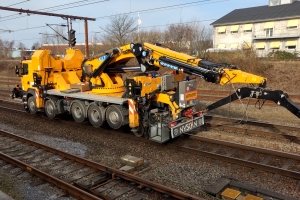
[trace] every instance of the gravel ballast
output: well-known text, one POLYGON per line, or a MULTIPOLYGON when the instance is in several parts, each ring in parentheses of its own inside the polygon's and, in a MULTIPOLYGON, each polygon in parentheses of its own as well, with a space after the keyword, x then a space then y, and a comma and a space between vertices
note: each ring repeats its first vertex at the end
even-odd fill
MULTIPOLYGON (((51 120, 45 117, 31 115, 15 114, 9 111, 0 110, 0 115, 7 116, 4 118, 0 118, 0 129, 10 131, 38 142, 41 142, 52 147, 60 149, 69 153, 76 154, 111 167, 119 168, 123 166, 120 160, 123 155, 132 155, 144 158, 149 163, 150 169, 138 175, 146 178, 171 187, 176 188, 182 191, 200 195, 206 186, 212 184, 220 177, 225 176, 232 178, 267 189, 298 198, 300 198, 297 189, 297 181, 289 178, 282 178, 278 181, 273 180, 271 173, 260 172, 254 176, 251 173, 251 169, 243 167, 234 170, 232 164, 222 162, 218 163, 211 159, 202 159, 194 155, 190 155, 185 153, 168 149, 163 146, 153 145, 126 139, 121 137, 116 137, 113 130, 101 128, 97 129, 92 127, 87 123, 83 124, 71 123, 72 125, 63 124, 58 120, 51 120)), ((239 142, 248 140, 255 143, 255 140, 261 141, 267 148, 269 141, 265 139, 243 135, 239 142)), ((217 135, 224 136, 228 133, 222 132, 215 133, 208 131, 205 135, 217 135)), ((281 146, 288 146, 292 143, 285 143, 281 146)), ((126 129, 124 134, 129 134, 126 129)), ((235 139, 240 137, 236 134, 235 139)), ((268 146, 274 146, 272 143, 268 146)))

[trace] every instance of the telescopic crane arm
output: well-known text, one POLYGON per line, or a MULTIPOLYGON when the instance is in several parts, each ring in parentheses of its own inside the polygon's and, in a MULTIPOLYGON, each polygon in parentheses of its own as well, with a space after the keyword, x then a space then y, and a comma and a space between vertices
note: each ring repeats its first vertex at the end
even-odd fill
POLYGON ((233 83, 242 83, 257 84, 262 86, 266 86, 266 78, 252 74, 244 72, 240 70, 236 66, 220 63, 214 63, 206 60, 200 59, 162 47, 147 43, 144 43, 143 47, 147 51, 143 54, 149 54, 150 60, 148 61, 148 65, 152 64, 159 67, 167 67, 176 70, 183 70, 184 73, 197 76, 203 78, 205 81, 215 83, 222 85, 233 83))
POLYGON ((232 65, 221 63, 215 63, 205 60, 199 59, 183 54, 158 46, 147 43, 144 43, 143 48, 148 52, 143 54, 149 54, 150 60, 148 61, 148 65, 152 64, 159 67, 167 67, 176 70, 183 70, 184 73, 197 76, 203 78, 205 81, 215 83, 222 85, 237 83, 255 84, 259 86, 257 88, 247 87, 239 88, 235 93, 216 102, 210 105, 206 108, 206 112, 222 106, 238 99, 241 99, 249 97, 264 101, 269 100, 275 102, 276 104, 284 107, 300 119, 300 107, 291 100, 285 92, 278 90, 266 89, 266 78, 242 71, 237 67, 232 65))
POLYGON ((256 88, 248 87, 239 88, 235 93, 212 104, 207 107, 206 111, 209 111, 218 108, 235 100, 249 97, 264 101, 266 100, 270 100, 281 106, 283 106, 295 115, 300 118, 300 107, 290 100, 287 94, 279 90, 266 89, 267 79, 264 77, 245 72, 241 70, 236 66, 224 63, 216 63, 190 56, 186 54, 177 52, 161 46, 148 43, 141 44, 137 43, 135 44, 131 43, 110 51, 104 55, 101 54, 102 60, 93 58, 86 61, 86 64, 90 62, 100 62, 94 66, 100 66, 89 76, 93 84, 95 77, 103 72, 111 74, 118 73, 123 73, 129 71, 141 71, 143 72, 157 70, 162 67, 166 67, 176 71, 180 71, 186 74, 198 76, 205 80, 205 81, 222 85, 240 83, 253 84, 258 86, 256 88), (140 67, 128 67, 124 66, 128 60, 135 57, 139 63, 140 67))

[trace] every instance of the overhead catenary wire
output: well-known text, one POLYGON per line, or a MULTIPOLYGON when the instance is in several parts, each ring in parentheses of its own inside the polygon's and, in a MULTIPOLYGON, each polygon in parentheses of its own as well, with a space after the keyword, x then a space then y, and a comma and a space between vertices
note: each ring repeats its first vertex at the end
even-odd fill
MULTIPOLYGON (((180 8, 185 7, 195 6, 195 4, 204 3, 214 3, 226 1, 230 1, 228 0, 215 1, 208 0, 204 0, 200 1, 188 2, 183 4, 179 4, 161 7, 157 8, 152 8, 139 11, 144 13, 149 12, 155 12, 164 10, 169 9, 176 9, 180 8)), ((216 19, 210 19, 208 20, 202 20, 189 22, 173 23, 159 25, 149 26, 144 26, 146 27, 141 26, 140 29, 145 29, 150 28, 161 27, 176 24, 183 24, 200 22, 207 21, 211 21, 216 19)), ((40 26, 36 27, 30 27, 21 29, 13 30, 11 30, 15 32, 22 31, 32 29, 46 27, 44 26, 40 26)), ((80 0, 82 1, 73 2, 72 6, 69 8, 81 6, 81 4, 79 5, 74 5, 74 3, 78 3, 77 4, 84 2, 88 2, 86 0, 80 0)), ((98 19, 111 16, 116 16, 114 15, 110 15, 108 16, 98 17, 98 19)), ((53 7, 50 7, 42 9, 41 10, 54 8, 57 7, 57 6, 53 7)), ((95 2, 89 2, 86 4, 89 5, 92 3, 98 3, 99 1, 95 2)), ((28 38, 26 39, 19 39, 22 40, 35 40, 33 39, 28 38)), ((133 11, 135 12, 131 12, 131 14, 134 13, 139 12, 137 11, 133 11)), ((67 6, 71 4, 61 4, 67 6)), ((62 9, 66 9, 64 8, 59 8, 62 9)), ((122 13, 125 14, 127 13, 122 13)))
MULTIPOLYGON (((211 21, 216 19, 208 19, 206 20, 200 20, 188 22, 175 23, 160 25, 149 26, 145 27, 141 27, 141 29, 151 28, 156 27, 166 26, 180 24, 184 24, 195 23, 205 21, 211 21)), ((26 39, 20 39, 14 41, 30 40, 40 39, 42 38, 28 38, 26 39)), ((34 27, 28 28, 28 29, 32 29, 43 28, 47 26, 36 26, 38 27, 34 27)), ((92 31, 90 31, 89 34, 96 33, 102 33, 103 31, 98 32, 92 31)), ((17 29, 19 30, 14 30, 13 32, 23 31, 24 29, 17 29)), ((77 33, 77 35, 82 35, 85 33, 77 33)), ((27 27, 26 29, 27 31, 27 27)))
MULTIPOLYGON (((157 9, 161 9, 160 10, 172 7, 174 7, 178 8, 179 6, 182 7, 186 7, 191 6, 191 4, 199 3, 202 2, 202 3, 205 2, 215 3, 217 2, 228 1, 230 0, 224 0, 213 2, 209 2, 212 0, 200 0, 202 1, 190 2, 182 4, 179 4, 167 6, 156 8, 147 9, 140 11, 143 12, 147 12, 145 11, 151 12, 149 11, 156 12, 157 12, 157 9)), ((143 29, 151 27, 168 26, 166 25, 157 25, 159 26, 155 26, 141 27, 141 29, 143 29)), ((25 29, 20 29, 16 30, 12 30, 16 32, 16 31, 27 30, 25 29)), ((49 8, 52 8, 54 7, 50 7, 42 9, 39 10, 45 10, 49 8)), ((76 3, 83 2, 82 0, 81 1, 73 2, 76 3)), ((0 22, 5 21, 11 20, 9 18, 8 20, 4 20, 0 21, 0 22)), ((86 5, 92 4, 90 3, 88 4, 83 4, 86 5)), ((139 11, 136 11, 132 13, 135 13, 139 11)), ((65 5, 70 5, 68 4, 62 4, 65 5)), ((104 0, 105 1, 110 1, 108 0, 104 0)), ((95 2, 98 3, 99 3, 99 1, 95 2)), ((72 6, 75 7, 79 7, 77 6, 72 6)), ((109 15, 112 16, 116 16, 114 15, 109 15)), ((103 16, 106 17, 110 17, 108 16, 103 16)), ((34 29, 32 28, 27 28, 30 29, 34 29)), ((100 2, 103 2, 103 0, 102 1, 100 2)), ((65 8, 60 8, 63 9, 65 8)), ((176 8, 171 8, 174 9, 176 8)), ((125 14, 127 13, 122 13, 125 14)), ((104 17, 99 17, 102 18, 104 17)), ((211 20, 206 20, 209 21, 211 20)), ((79 6, 81 6, 80 4, 79 6)), ((190 23, 192 23, 191 21, 190 23)))
POLYGON ((24 0, 24 1, 12 4, 7 6, 8 7, 14 6, 20 4, 30 1, 31 0, 24 0))
POLYGON ((195 6, 194 4, 201 5, 215 3, 227 1, 231 1, 229 0, 221 0, 213 2, 210 1, 212 0, 200 0, 202 1, 190 2, 182 4, 179 4, 167 6, 153 8, 141 10, 136 11, 132 11, 125 13, 116 14, 104 16, 98 17, 95 18, 97 19, 101 19, 108 18, 121 15, 133 14, 142 13, 159 12, 159 11, 175 9, 188 7, 195 6), (208 3, 203 3, 203 2, 207 2, 208 3), (194 5, 191 5, 192 4, 194 5))
MULTIPOLYGON (((41 9, 38 10, 41 11, 45 11, 50 12, 62 10, 78 7, 83 6, 90 5, 94 4, 99 3, 110 1, 111 0, 92 0, 96 2, 93 2, 85 3, 89 0, 81 1, 83 0, 79 1, 78 0, 77 4, 80 2, 86 2, 83 4, 75 5, 73 4, 77 2, 72 3, 72 6, 69 5, 71 4, 67 4, 59 5, 55 6, 41 9), (68 5, 70 7, 63 7, 64 5, 68 5), (59 6, 59 9, 48 9, 51 8, 58 8, 59 6)), ((10 15, 6 16, 0 18, 4 20, 1 20, 0 22, 7 21, 24 17, 25 16, 19 16, 19 14, 12 14, 14 15, 10 15)), ((25 9, 24 11, 26 11, 25 9)))

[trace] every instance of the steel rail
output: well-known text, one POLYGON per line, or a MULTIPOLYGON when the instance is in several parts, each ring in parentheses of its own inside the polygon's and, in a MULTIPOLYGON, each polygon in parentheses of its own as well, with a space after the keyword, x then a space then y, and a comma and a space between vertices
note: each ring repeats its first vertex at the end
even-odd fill
POLYGON ((300 139, 300 137, 298 136, 291 135, 278 133, 265 131, 260 130, 256 130, 244 128, 231 126, 226 125, 222 125, 209 123, 205 123, 203 127, 208 128, 215 128, 219 129, 232 131, 237 132, 241 132, 248 135, 250 134, 257 135, 259 134, 260 135, 266 136, 279 138, 286 139, 293 141, 299 141, 300 139))
POLYGON ((18 167, 42 179, 47 180, 47 182, 52 183, 70 194, 75 197, 79 197, 88 200, 99 200, 101 199, 97 197, 78 188, 61 180, 42 171, 34 167, 13 158, 0 152, 0 159, 1 159, 18 167))
MULTIPOLYGON (((264 164, 249 161, 223 155, 218 154, 213 152, 208 152, 195 149, 170 143, 162 146, 160 144, 154 143, 147 139, 121 133, 116 131, 115 134, 118 136, 129 139, 141 142, 147 143, 164 148, 174 149, 175 150, 193 154, 198 155, 204 156, 230 163, 237 164, 241 166, 249 167, 254 169, 258 169, 269 172, 290 177, 294 179, 300 179, 300 172, 290 171, 292 170, 286 170, 272 166, 264 164)), ((225 141, 208 138, 193 135, 188 137, 193 140, 195 139, 200 141, 207 142, 214 144, 220 145, 246 150, 252 151, 255 153, 262 153, 270 155, 278 156, 284 158, 288 158, 294 160, 300 160, 300 156, 295 154, 287 153, 279 151, 244 145, 236 143, 232 143, 225 141)), ((151 183, 147 187, 152 188, 151 183)), ((122 171, 120 177, 127 179, 122 176, 122 171)), ((134 180, 139 183, 137 179, 134 180)), ((115 173, 113 170, 110 172, 115 173)), ((139 178, 134 176, 133 178, 139 178)), ((143 185, 142 183, 139 184, 143 185)))
POLYGON ((12 138, 16 140, 20 141, 39 148, 52 153, 77 162, 101 171, 107 172, 113 174, 114 174, 115 178, 116 176, 124 179, 130 181, 137 183, 142 186, 150 188, 161 193, 166 194, 175 198, 180 199, 200 199, 202 198, 183 192, 179 191, 163 185, 147 180, 141 178, 132 174, 127 173, 104 165, 79 157, 76 156, 53 148, 27 139, 23 137, 4 131, 0 131, 0 135, 1 135, 12 138))
POLYGON ((222 121, 224 121, 232 123, 246 124, 251 125, 264 127, 273 128, 277 128, 281 129, 292 130, 299 131, 300 129, 300 127, 294 126, 289 126, 277 124, 272 124, 267 122, 263 122, 250 120, 245 121, 243 120, 230 118, 217 116, 214 116, 206 114, 205 117, 206 120, 212 120, 216 119, 222 121))
MULTIPOLYGON (((184 152, 193 154, 207 157, 222 161, 240 165, 241 166, 249 167, 255 169, 257 169, 273 173, 286 176, 295 179, 300 180, 300 172, 293 171, 286 169, 276 167, 260 163, 253 162, 246 160, 241 159, 228 156, 219 154, 213 152, 209 152, 201 150, 191 148, 183 146, 180 146, 172 144, 167 144, 166 147, 172 149, 184 152)), ((277 155, 279 155, 288 157, 292 157, 297 156, 297 155, 280 152, 276 152, 278 153, 277 155)), ((271 154, 271 152, 266 149, 258 149, 260 148, 256 149, 266 153, 270 152, 271 155, 276 155, 276 153, 274 152, 271 154)), ((199 138, 199 140, 204 141, 209 141, 210 139, 199 138)), ((232 146, 233 148, 234 144, 228 145, 228 143, 224 141, 222 142, 228 146, 232 146)), ((245 147, 242 149, 247 149, 249 148, 244 145, 239 145, 245 147)), ((217 144, 215 140, 212 144, 217 144)), ((297 158, 298 161, 300 158, 297 158)))

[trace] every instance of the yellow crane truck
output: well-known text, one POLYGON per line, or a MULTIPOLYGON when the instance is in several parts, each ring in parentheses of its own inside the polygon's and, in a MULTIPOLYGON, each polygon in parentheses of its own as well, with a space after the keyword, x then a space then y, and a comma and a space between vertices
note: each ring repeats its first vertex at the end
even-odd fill
POLYGON ((135 135, 140 137, 144 136, 155 142, 163 143, 204 124, 204 116, 202 111, 197 111, 194 107, 197 102, 198 93, 195 79, 190 79, 188 75, 194 75, 202 78, 206 81, 223 85, 233 83, 244 83, 257 84, 256 88, 243 88, 237 91, 238 95, 231 96, 209 106, 207 110, 216 108, 238 98, 251 97, 259 99, 267 99, 281 101, 275 98, 285 99, 288 104, 287 108, 299 117, 299 107, 290 104, 288 97, 283 92, 264 89, 267 80, 263 77, 243 72, 233 65, 215 63, 197 58, 165 48, 158 44, 141 43, 132 43, 86 58, 78 49, 68 48, 65 57, 52 56, 50 50, 36 50, 29 60, 23 60, 20 66, 16 66, 15 70, 17 75, 21 77, 22 88, 23 92, 21 96, 25 109, 33 115, 39 111, 45 112, 48 117, 52 119, 62 114, 67 113, 71 114, 75 121, 80 123, 88 119, 93 126, 100 127, 106 121, 111 128, 116 129, 128 124, 135 135), (157 70, 162 67, 170 68, 172 73, 158 75, 157 70), (128 72, 140 72, 131 77, 127 77, 124 81, 120 74, 128 72), (138 66, 126 66, 127 62, 134 58, 139 62, 138 66))

